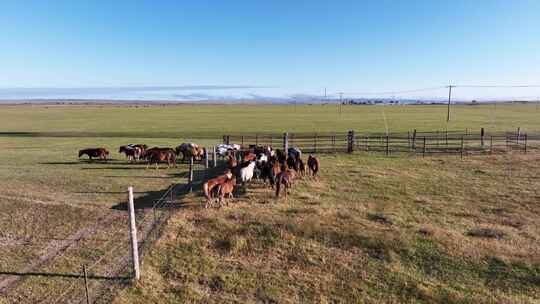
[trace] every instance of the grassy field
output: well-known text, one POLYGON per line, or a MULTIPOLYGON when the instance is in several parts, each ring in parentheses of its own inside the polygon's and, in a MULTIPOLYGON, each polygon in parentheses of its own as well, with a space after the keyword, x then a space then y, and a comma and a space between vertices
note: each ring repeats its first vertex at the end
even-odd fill
MULTIPOLYGON (((145 261, 143 279, 133 287, 123 291, 114 303, 176 303, 189 302, 212 303, 467 303, 536 303, 540 302, 539 207, 540 197, 539 156, 512 155, 472 158, 463 161, 456 157, 436 159, 405 158, 386 158, 370 155, 337 155, 322 157, 323 170, 320 178, 316 180, 307 178, 298 182, 289 198, 276 200, 269 189, 257 184, 249 185, 246 196, 240 196, 232 206, 218 210, 203 210, 198 205, 175 213, 161 238, 145 261)), ((200 203, 201 197, 193 196, 186 199, 186 203, 200 203)))
POLYGON ((176 134, 183 137, 220 136, 224 133, 255 132, 268 133, 285 132, 345 132, 351 129, 361 132, 385 132, 387 127, 390 132, 409 131, 416 129, 420 131, 447 130, 478 130, 483 126, 486 130, 509 131, 520 127, 527 132, 540 131, 540 109, 535 105, 518 105, 506 104, 497 106, 489 105, 474 106, 460 105, 452 106, 451 121, 446 123, 447 106, 343 106, 342 115, 338 113, 336 105, 305 105, 291 106, 264 105, 179 105, 146 107, 140 106, 6 106, 0 107, 0 131, 5 132, 81 132, 110 133, 143 133, 153 137, 165 133, 169 136, 176 134))
MULTIPOLYGON (((321 156, 324 168, 320 180, 301 180, 287 201, 273 199, 270 190, 254 185, 231 207, 217 211, 200 209, 202 198, 195 194, 182 198, 183 208, 175 212, 161 239, 143 259, 144 280, 120 293, 115 302, 276 302, 536 302, 540 301, 539 162, 538 154, 517 154, 459 159, 452 155, 425 159, 356 154, 321 156)), ((169 170, 145 170, 144 165, 130 164, 116 151, 121 144, 143 142, 150 145, 171 146, 190 140, 207 145, 216 144, 224 133, 343 131, 350 129, 369 132, 396 131, 446 129, 446 108, 442 106, 345 106, 341 118, 335 106, 264 106, 242 105, 124 107, 116 106, 25 106, 0 106, 0 177, 3 182, 0 207, 0 303, 50 303, 63 294, 74 280, 69 275, 80 273, 80 266, 103 258, 104 263, 91 270, 94 275, 109 275, 108 265, 117 265, 118 257, 106 255, 117 244, 128 246, 126 211, 120 207, 125 201, 127 185, 134 185, 140 217, 145 216, 151 203, 172 183, 185 183, 185 165, 169 170), (109 147, 113 160, 105 163, 80 161, 77 157, 77 149, 97 146, 109 147), (2 284, 14 277, 19 279, 3 291, 2 284)), ((534 105, 499 105, 495 106, 454 106, 448 129, 513 130, 519 126, 527 132, 540 132, 540 114, 534 105)), ((58 302, 75 301, 83 293, 78 283, 71 296, 67 295, 58 302)), ((105 279, 91 280, 91 290, 109 284, 105 279)))

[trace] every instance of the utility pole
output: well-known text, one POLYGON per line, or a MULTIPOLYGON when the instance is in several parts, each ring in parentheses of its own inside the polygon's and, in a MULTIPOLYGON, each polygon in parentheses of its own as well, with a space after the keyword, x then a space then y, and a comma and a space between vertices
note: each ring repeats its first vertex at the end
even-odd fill
POLYGON ((447 123, 449 122, 450 118, 450 110, 451 98, 452 88, 456 86, 449 85, 448 87, 449 89, 448 101, 447 112, 447 123))

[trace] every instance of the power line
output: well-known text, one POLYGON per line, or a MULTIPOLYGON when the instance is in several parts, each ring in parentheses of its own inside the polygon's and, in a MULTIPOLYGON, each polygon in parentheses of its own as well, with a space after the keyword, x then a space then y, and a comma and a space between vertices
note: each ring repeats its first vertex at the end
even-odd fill
POLYGON ((540 88, 540 85, 455 85, 452 87, 471 88, 540 88))

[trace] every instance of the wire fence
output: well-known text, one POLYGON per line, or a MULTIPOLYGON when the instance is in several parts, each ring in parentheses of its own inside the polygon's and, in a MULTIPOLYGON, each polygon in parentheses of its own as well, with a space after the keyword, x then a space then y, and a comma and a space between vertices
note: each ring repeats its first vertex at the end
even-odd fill
MULTIPOLYGON (((5 227, 12 231, 18 231, 22 235, 0 233, 0 243, 4 249, 16 252, 18 248, 32 246, 37 253, 44 252, 38 258, 28 262, 25 266, 0 264, 0 291, 8 302, 20 302, 19 288, 25 288, 24 282, 29 278, 42 277, 41 285, 47 286, 47 291, 39 294, 39 300, 29 295, 28 302, 51 303, 87 303, 87 298, 89 303, 108 303, 112 293, 108 292, 118 286, 122 286, 131 281, 133 276, 131 269, 130 243, 127 213, 112 212, 96 220, 91 227, 82 227, 74 234, 62 237, 47 229, 43 231, 39 225, 54 219, 34 220, 44 215, 42 211, 29 215, 25 212, 23 221, 13 223, 5 227)), ((139 241, 138 248, 143 258, 161 234, 168 219, 181 204, 182 198, 203 182, 206 177, 212 174, 210 166, 213 162, 218 172, 224 162, 216 160, 212 162, 193 163, 192 159, 188 164, 186 182, 172 184, 161 192, 157 200, 142 196, 135 199, 137 232, 139 241)), ((126 202, 118 204, 118 209, 127 211, 126 202)), ((16 216, 6 215, 6 221, 14 221, 16 216)), ((215 158, 215 153, 211 156, 215 158)))

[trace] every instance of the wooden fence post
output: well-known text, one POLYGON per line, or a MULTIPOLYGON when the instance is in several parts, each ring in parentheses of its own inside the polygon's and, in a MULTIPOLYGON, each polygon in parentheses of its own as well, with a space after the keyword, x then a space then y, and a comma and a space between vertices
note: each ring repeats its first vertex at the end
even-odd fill
POLYGON ((213 158, 213 166, 214 168, 217 167, 217 155, 216 148, 217 147, 213 146, 213 154, 212 152, 213 158))
POLYGON ((226 135, 226 144, 229 145, 230 145, 230 135, 226 135))
POLYGON ((286 131, 283 135, 283 148, 285 155, 288 155, 288 147, 289 149, 288 142, 288 134, 286 131))
POLYGON ((258 134, 256 134, 255 137, 255 143, 257 147, 258 145, 258 134))
POLYGON ((223 135, 223 144, 227 144, 227 142, 226 135, 223 135))
POLYGON ((335 141, 335 135, 336 134, 332 135, 332 144, 334 154, 336 152, 335 141))
POLYGON ((189 192, 192 192, 193 190, 193 157, 190 157, 189 162, 189 173, 188 178, 189 192))
POLYGON ((481 146, 483 149, 484 145, 484 140, 485 132, 484 128, 481 128, 480 136, 481 138, 481 146))
POLYGON ((493 152, 493 137, 491 134, 490 139, 490 156, 493 152))
POLYGON ((413 131, 412 145, 412 149, 415 150, 416 150, 416 140, 417 132, 415 128, 413 131))
POLYGON ((82 267, 84 279, 85 291, 86 303, 89 304, 90 304, 90 300, 88 287, 87 272, 86 267, 83 263, 82 267))
POLYGON ((461 140, 461 144, 460 155, 461 159, 463 158, 464 146, 464 139, 462 135, 461 140))
POLYGON ((129 185, 128 190, 128 207, 130 226, 131 251, 132 255, 132 262, 133 272, 135 280, 140 280, 139 255, 138 251, 137 230, 135 220, 135 215, 133 195, 133 187, 129 185))
POLYGON ((205 163, 205 169, 208 169, 209 167, 209 158, 208 151, 205 147, 204 151, 205 163))
POLYGON ((422 157, 425 157, 426 147, 426 138, 424 135, 423 140, 423 146, 422 153, 422 157))
POLYGON ((348 131, 347 142, 347 153, 353 153, 354 149, 354 132, 355 131, 352 130, 348 131))
POLYGON ((366 151, 369 151, 369 137, 370 136, 366 135, 366 140, 365 138, 366 144, 366 151))
POLYGON ((244 143, 244 137, 242 134, 241 139, 241 144, 243 147, 244 143))
POLYGON ((516 144, 519 144, 520 132, 521 132, 520 127, 517 128, 516 137, 516 144))
POLYGON ((390 152, 389 149, 389 137, 390 136, 386 135, 386 155, 388 156, 390 152))

